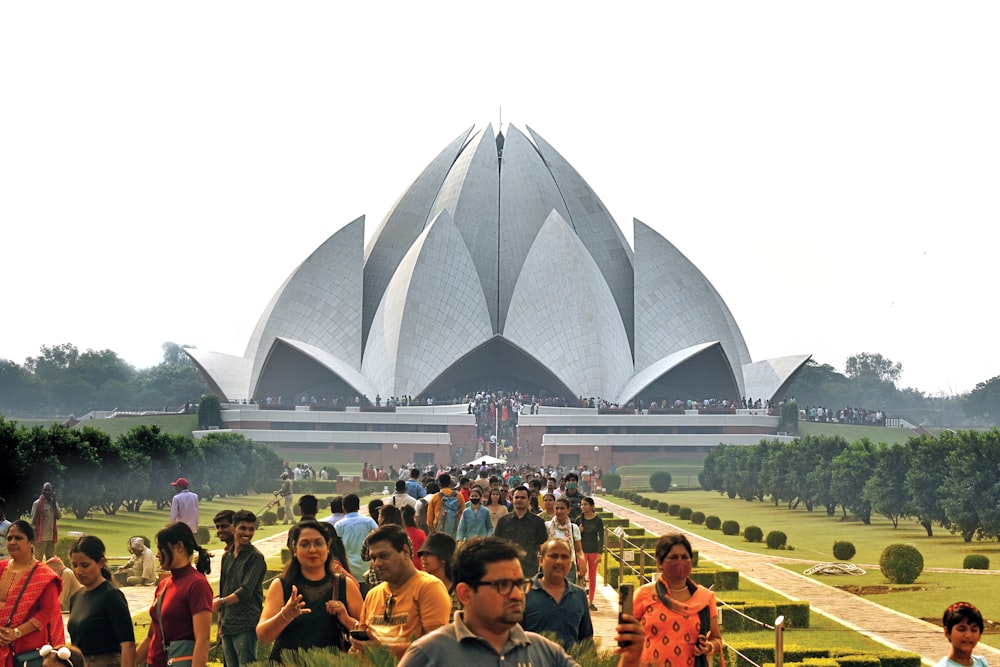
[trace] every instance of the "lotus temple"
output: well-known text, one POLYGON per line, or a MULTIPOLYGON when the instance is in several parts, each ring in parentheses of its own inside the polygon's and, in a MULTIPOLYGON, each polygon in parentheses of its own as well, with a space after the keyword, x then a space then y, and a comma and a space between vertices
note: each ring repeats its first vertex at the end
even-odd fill
POLYGON ((464 130, 436 156, 401 195, 365 243, 365 216, 346 224, 309 255, 275 291, 241 356, 195 349, 186 350, 223 404, 223 427, 293 453, 335 448, 348 458, 380 465, 453 461, 457 451, 474 453, 480 432, 464 398, 481 390, 515 392, 526 401, 510 435, 527 461, 550 464, 620 465, 652 455, 729 443, 751 443, 777 435, 779 417, 752 405, 778 402, 809 354, 753 361, 734 317, 708 279, 670 242, 640 220, 633 220, 634 250, 596 193, 576 170, 534 130, 487 128, 464 130))

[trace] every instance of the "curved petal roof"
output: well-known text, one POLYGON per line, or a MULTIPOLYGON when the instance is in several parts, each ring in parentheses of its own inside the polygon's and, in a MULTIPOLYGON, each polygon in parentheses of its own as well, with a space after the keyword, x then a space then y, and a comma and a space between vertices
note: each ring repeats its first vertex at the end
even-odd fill
POLYGON ((744 391, 741 367, 751 359, 744 340, 727 306, 706 277, 674 246, 651 228, 638 220, 634 220, 635 252, 635 317, 636 338, 635 367, 643 368, 675 351, 705 342, 718 340, 729 359, 742 396, 744 391))
POLYGON ((208 383, 212 391, 224 401, 244 400, 251 397, 249 380, 250 374, 250 359, 222 353, 185 347, 184 351, 193 361, 208 383))
POLYGON ((573 390, 576 396, 613 398, 632 374, 632 363, 627 336, 610 289, 603 281, 598 267, 582 243, 558 212, 552 211, 536 238, 526 258, 511 300, 504 336, 551 369, 573 390))
POLYGON ((361 369, 382 396, 417 395, 445 369, 492 336, 492 328, 481 286, 476 277, 476 267, 461 235, 446 211, 442 211, 418 239, 400 264, 374 317, 361 369))
POLYGON ((290 275, 264 310, 242 358, 191 350, 190 354, 214 388, 232 399, 262 392, 285 394, 343 391, 387 396, 414 395, 427 391, 465 393, 464 384, 591 397, 622 401, 657 393, 734 399, 780 392, 805 359, 793 357, 754 364, 733 315, 707 278, 674 246, 642 222, 634 220, 634 253, 599 197, 566 159, 530 127, 527 135, 512 126, 502 135, 489 126, 477 133, 469 127, 450 142, 399 197, 365 246, 363 217, 331 236, 290 275))
POLYGON ((812 356, 808 354, 778 357, 744 365, 743 372, 746 388, 746 398, 772 399, 781 396, 797 371, 805 365, 812 356))
POLYGON ((298 340, 324 350, 359 367, 361 362, 361 315, 362 293, 361 285, 364 220, 362 216, 335 233, 316 250, 293 272, 274 296, 262 315, 249 342, 246 355, 253 362, 249 385, 256 388, 263 363, 275 339, 281 337, 298 340))

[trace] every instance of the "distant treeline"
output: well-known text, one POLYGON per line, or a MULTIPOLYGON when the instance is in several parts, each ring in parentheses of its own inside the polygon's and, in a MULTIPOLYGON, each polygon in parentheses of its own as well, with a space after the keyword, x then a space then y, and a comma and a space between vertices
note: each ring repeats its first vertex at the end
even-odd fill
POLYGON ((167 507, 175 490, 170 484, 179 477, 189 479, 191 490, 205 497, 239 495, 257 490, 270 491, 277 487, 282 461, 270 447, 229 432, 212 433, 198 440, 185 436, 164 433, 156 426, 138 426, 114 439, 104 432, 88 426, 72 429, 61 425, 25 427, 0 416, 0 492, 7 500, 7 517, 12 520, 28 512, 45 482, 52 482, 62 509, 82 519, 94 509, 112 515, 122 508, 136 513, 147 500, 160 508, 167 507))
POLYGON ((985 431, 949 431, 936 438, 925 434, 898 445, 875 444, 866 438, 850 443, 841 437, 807 436, 785 443, 766 439, 753 446, 720 445, 707 456, 699 478, 702 488, 751 501, 768 501, 793 509, 803 505, 809 512, 818 507, 833 516, 839 507, 845 518, 849 512, 868 525, 873 512, 886 516, 896 527, 901 519, 911 519, 922 525, 930 537, 935 524, 962 535, 965 540, 1000 538, 1000 486, 997 482, 997 471, 1000 467, 1000 429, 985 431))
POLYGON ((22 365, 0 358, 0 413, 23 417, 44 417, 73 414, 81 415, 91 410, 132 409, 180 409, 188 402, 195 402, 208 391, 207 385, 180 345, 168 342, 163 344, 163 362, 150 368, 135 369, 110 350, 80 352, 73 344, 42 346, 38 357, 28 357, 22 365))

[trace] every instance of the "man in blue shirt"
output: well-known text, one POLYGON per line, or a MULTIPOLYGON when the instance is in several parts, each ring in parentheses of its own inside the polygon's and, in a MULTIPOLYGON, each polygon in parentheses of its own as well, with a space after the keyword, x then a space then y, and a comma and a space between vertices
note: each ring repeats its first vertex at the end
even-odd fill
POLYGON ((426 494, 424 487, 419 483, 420 470, 415 467, 410 469, 410 478, 406 483, 406 492, 416 500, 422 499, 426 494))
POLYGON ((550 539, 541 546, 541 573, 535 576, 526 595, 524 618, 521 625, 525 630, 538 633, 553 632, 565 649, 569 650, 580 641, 592 641, 594 631, 588 606, 588 592, 565 579, 572 565, 573 557, 566 542, 560 539, 550 539))
POLYGON ((367 569, 367 565, 361 557, 361 552, 364 541, 368 534, 377 528, 375 521, 370 518, 359 514, 360 500, 356 494, 346 494, 343 499, 345 517, 336 523, 335 528, 344 545, 350 570, 355 579, 362 580, 364 574, 367 569))

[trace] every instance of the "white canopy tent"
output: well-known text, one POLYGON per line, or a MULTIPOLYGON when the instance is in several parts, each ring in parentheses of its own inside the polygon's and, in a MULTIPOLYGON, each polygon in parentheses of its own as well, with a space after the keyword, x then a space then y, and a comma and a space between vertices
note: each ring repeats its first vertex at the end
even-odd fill
POLYGON ((467 465, 475 465, 477 466, 502 464, 506 463, 506 459, 501 459, 488 455, 484 455, 466 464, 467 465))

